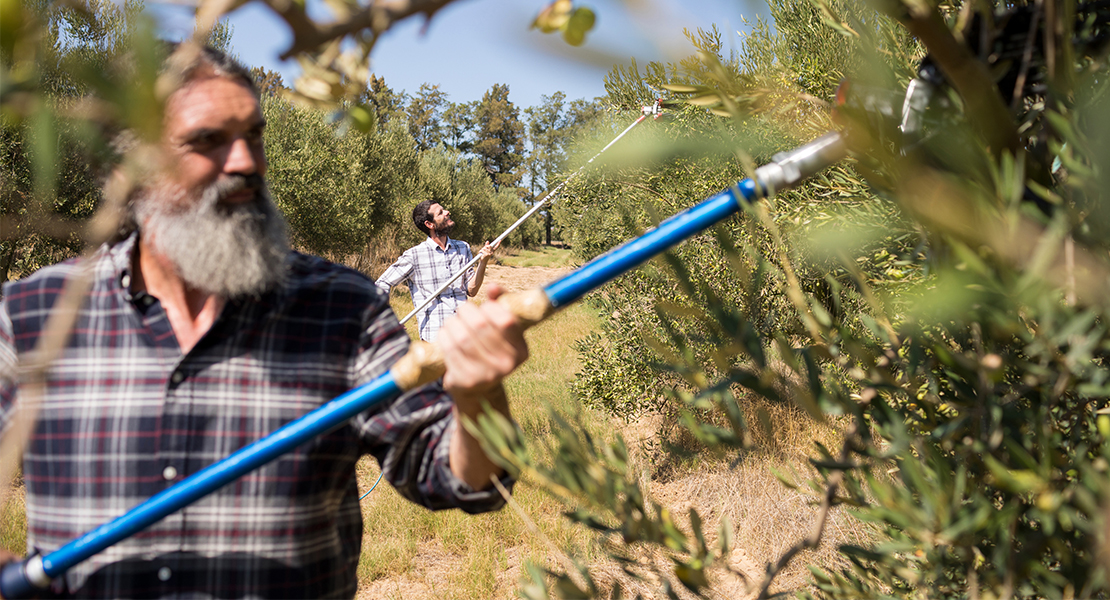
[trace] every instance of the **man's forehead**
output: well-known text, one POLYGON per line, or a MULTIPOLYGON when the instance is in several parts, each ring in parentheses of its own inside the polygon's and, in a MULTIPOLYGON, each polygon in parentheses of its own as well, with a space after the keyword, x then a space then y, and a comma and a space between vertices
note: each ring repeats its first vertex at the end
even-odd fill
POLYGON ((439 214, 445 210, 441 204, 437 203, 433 203, 429 208, 429 213, 435 215, 439 214))
POLYGON ((214 75, 195 79, 173 93, 168 100, 165 118, 167 134, 195 128, 214 128, 237 125, 252 126, 263 119, 257 98, 248 86, 238 80, 214 75))

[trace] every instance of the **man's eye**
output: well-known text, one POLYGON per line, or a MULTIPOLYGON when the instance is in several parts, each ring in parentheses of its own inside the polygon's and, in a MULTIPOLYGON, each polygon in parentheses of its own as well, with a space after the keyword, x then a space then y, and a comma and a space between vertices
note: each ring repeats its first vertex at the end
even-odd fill
POLYGON ((194 151, 204 151, 212 149, 220 145, 223 141, 222 136, 218 134, 203 134, 193 138, 187 143, 194 151))

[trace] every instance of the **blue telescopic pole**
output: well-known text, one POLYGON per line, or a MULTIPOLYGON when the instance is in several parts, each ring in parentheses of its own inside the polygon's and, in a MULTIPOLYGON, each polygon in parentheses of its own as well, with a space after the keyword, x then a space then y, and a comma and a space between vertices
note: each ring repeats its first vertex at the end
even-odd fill
MULTIPOLYGON (((119 517, 91 531, 55 551, 5 565, 0 572, 0 596, 7 598, 30 598, 75 565, 310 440, 335 429, 359 413, 379 403, 391 401, 404 392, 443 376, 442 356, 436 345, 414 341, 408 353, 387 373, 365 385, 348 392, 158 494, 119 517)), ((535 325, 552 313, 691 236, 729 217, 747 204, 790 187, 844 157, 845 149, 839 134, 831 133, 795 150, 775 157, 773 162, 757 169, 754 180, 749 179, 661 223, 658 227, 596 259, 539 290, 507 295, 498 300, 510 308, 524 327, 535 325)))

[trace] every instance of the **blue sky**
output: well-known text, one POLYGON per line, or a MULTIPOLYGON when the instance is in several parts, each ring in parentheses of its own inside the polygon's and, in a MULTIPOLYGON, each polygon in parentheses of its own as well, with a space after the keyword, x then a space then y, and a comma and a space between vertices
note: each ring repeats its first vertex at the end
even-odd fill
MULTIPOLYGON (((414 93, 423 82, 438 84, 452 102, 476 101, 496 82, 510 85, 510 100, 523 107, 539 104, 542 96, 562 91, 571 99, 604 95, 603 78, 612 66, 634 57, 642 64, 650 60, 676 59, 691 53, 692 48, 682 35, 683 28, 707 27, 716 23, 725 35, 726 47, 735 43, 737 29, 744 29, 743 18, 753 22, 767 7, 757 0, 579 0, 575 3, 591 7, 597 15, 597 24, 581 47, 569 47, 555 34, 545 35, 529 28, 533 17, 549 0, 460 0, 439 12, 426 26, 423 17, 413 18, 392 30, 376 45, 371 70, 384 78, 392 89, 414 93)), ((290 35, 283 24, 258 3, 248 3, 228 16, 233 29, 233 49, 245 63, 278 71, 289 86, 300 72, 295 62, 280 63, 278 57, 289 45, 290 35)), ((182 37, 192 30, 189 10, 178 5, 151 3, 169 37, 182 37)))

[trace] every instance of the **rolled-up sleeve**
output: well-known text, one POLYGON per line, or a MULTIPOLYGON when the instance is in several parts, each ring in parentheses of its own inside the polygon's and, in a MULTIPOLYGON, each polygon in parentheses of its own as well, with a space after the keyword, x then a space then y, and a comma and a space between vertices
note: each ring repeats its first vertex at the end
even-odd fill
POLYGON ((414 268, 414 264, 410 252, 406 251, 375 281, 375 285, 384 292, 388 294, 392 287, 409 280, 414 268))

